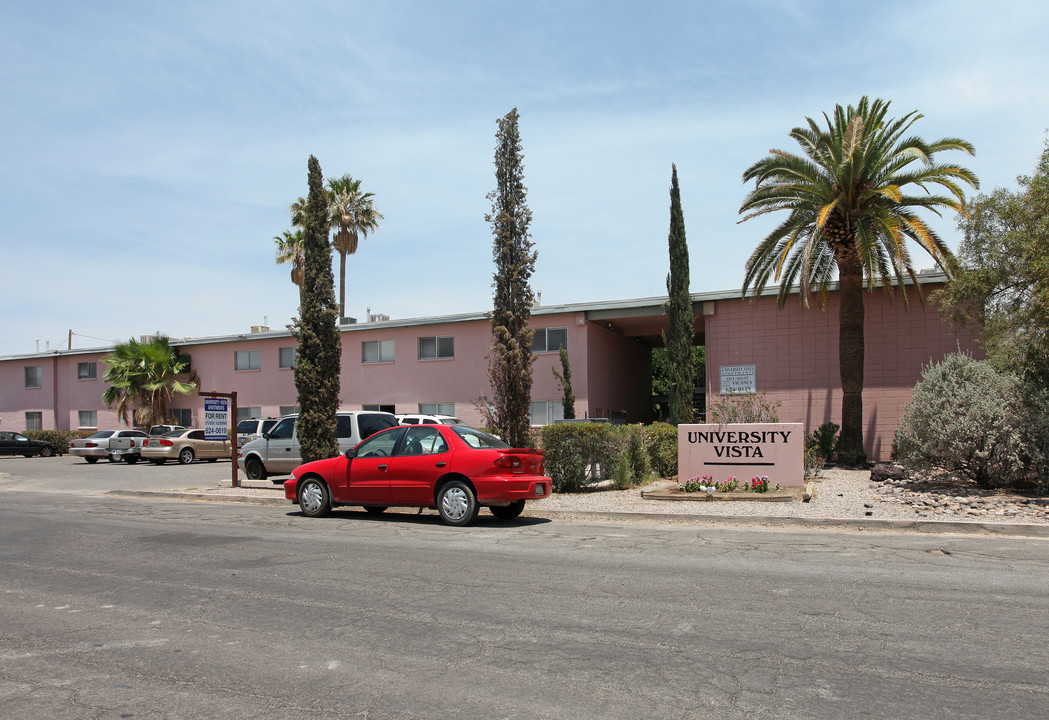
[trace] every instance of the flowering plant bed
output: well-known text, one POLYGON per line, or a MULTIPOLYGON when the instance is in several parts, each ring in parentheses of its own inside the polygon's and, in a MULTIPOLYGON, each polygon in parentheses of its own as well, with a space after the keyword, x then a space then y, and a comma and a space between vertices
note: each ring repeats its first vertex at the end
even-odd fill
POLYGON ((781 488, 778 484, 770 485, 767 477, 763 476, 742 482, 733 477, 717 482, 709 474, 690 479, 680 484, 662 484, 662 487, 642 491, 642 497, 646 499, 678 501, 737 501, 788 502, 802 499, 803 488, 781 488))

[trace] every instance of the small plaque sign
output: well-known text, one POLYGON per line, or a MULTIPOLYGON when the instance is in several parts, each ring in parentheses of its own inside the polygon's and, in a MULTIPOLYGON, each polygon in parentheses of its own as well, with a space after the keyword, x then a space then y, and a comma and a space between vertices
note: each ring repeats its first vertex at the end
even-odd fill
POLYGON ((741 394, 756 393, 756 365, 746 365, 720 366, 720 394, 741 394))

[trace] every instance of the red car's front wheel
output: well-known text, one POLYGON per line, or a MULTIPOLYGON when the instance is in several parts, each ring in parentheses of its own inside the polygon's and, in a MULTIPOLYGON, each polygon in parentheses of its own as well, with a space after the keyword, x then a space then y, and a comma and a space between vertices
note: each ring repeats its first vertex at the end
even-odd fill
POLYGON ((299 492, 299 504, 303 514, 312 517, 323 517, 329 514, 331 506, 328 490, 324 483, 315 478, 308 478, 301 481, 299 492))

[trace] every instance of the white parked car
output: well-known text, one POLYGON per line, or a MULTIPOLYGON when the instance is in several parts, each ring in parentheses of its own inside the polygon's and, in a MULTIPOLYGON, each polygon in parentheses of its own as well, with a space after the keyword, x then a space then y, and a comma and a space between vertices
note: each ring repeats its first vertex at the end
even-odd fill
POLYGON ((458 418, 453 416, 445 415, 417 414, 401 414, 396 416, 399 423, 403 425, 429 424, 459 425, 464 423, 458 418))
MULTIPOLYGON (((239 450, 238 466, 250 480, 263 480, 274 475, 287 475, 302 463, 301 452, 296 429, 298 414, 284 416, 271 430, 262 433, 262 437, 247 443, 239 450)), ((339 451, 343 453, 378 431, 398 425, 395 416, 389 413, 376 411, 341 411, 336 414, 336 433, 339 451)), ((273 484, 282 484, 284 480, 274 480, 273 484)))
POLYGON ((88 438, 80 438, 70 441, 70 453, 75 456, 82 457, 89 463, 95 463, 102 458, 107 458, 111 462, 117 462, 122 459, 127 463, 132 464, 138 461, 144 440, 149 437, 146 433, 140 430, 105 430, 97 432, 88 438))

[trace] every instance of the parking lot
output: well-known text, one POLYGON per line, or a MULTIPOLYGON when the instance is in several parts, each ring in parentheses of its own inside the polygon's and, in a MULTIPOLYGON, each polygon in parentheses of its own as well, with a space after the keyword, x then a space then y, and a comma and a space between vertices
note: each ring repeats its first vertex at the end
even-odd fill
MULTIPOLYGON (((201 461, 186 465, 171 463, 157 466, 147 462, 139 462, 134 464, 101 462, 89 465, 85 460, 69 455, 48 458, 0 457, 0 490, 25 490, 93 495, 102 495, 114 490, 184 490, 220 486, 229 487, 231 483, 231 468, 228 459, 211 462, 201 461)), ((244 473, 239 473, 240 480, 244 481, 244 473)))

